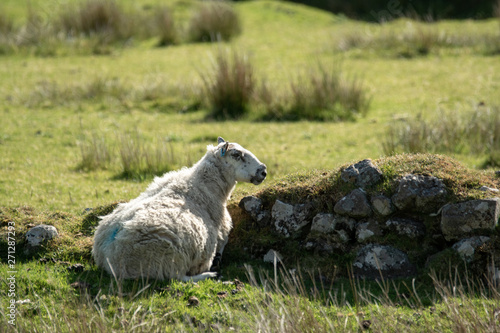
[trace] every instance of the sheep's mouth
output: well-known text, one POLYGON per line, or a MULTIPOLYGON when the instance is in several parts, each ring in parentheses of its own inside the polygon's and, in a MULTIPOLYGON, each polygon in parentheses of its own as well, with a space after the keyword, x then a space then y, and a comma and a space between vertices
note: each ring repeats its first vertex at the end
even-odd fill
POLYGON ((253 176, 255 177, 252 177, 250 181, 251 181, 251 183, 255 185, 259 185, 264 181, 265 177, 253 176))

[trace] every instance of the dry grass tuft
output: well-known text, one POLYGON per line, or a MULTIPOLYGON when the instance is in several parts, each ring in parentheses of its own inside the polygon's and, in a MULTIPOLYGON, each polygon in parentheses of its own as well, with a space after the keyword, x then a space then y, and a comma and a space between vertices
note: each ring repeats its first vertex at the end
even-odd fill
POLYGON ((463 52, 463 49, 471 49, 478 53, 491 54, 496 45, 498 45, 499 35, 490 33, 477 33, 469 32, 455 33, 441 30, 437 24, 407 20, 404 27, 397 29, 392 28, 388 25, 382 25, 378 26, 369 32, 363 31, 352 31, 341 38, 337 45, 337 49, 343 52, 355 49, 366 51, 375 51, 384 55, 406 58, 411 58, 425 56, 431 53, 435 53, 446 49, 449 51, 454 49, 458 52, 463 52))
POLYGON ((157 138, 154 140, 147 140, 140 132, 124 133, 118 136, 118 142, 109 139, 103 134, 93 133, 90 135, 84 135, 79 143, 80 149, 80 160, 75 169, 88 172, 99 170, 108 170, 119 171, 115 178, 120 179, 143 180, 162 175, 162 174, 187 163, 189 164, 190 158, 189 154, 186 153, 185 160, 181 160, 175 153, 172 145, 168 138, 157 138))
POLYGON ((14 24, 12 19, 3 13, 0 13, 0 36, 2 37, 13 32, 14 30, 14 24))
POLYGON ((127 16, 117 2, 110 0, 88 0, 85 2, 80 3, 77 7, 73 6, 67 8, 60 15, 59 21, 60 27, 66 34, 77 36, 83 35, 86 36, 93 36, 97 35, 104 36, 111 41, 123 40, 131 37, 134 23, 131 18, 127 16))
POLYGON ((112 149, 106 141, 106 138, 97 134, 93 132, 89 140, 86 136, 81 142, 79 142, 81 157, 76 169, 84 171, 92 171, 100 169, 107 169, 112 161, 112 149))
POLYGON ((388 130, 386 138, 383 143, 384 153, 389 154, 404 152, 415 153, 419 152, 483 154, 487 156, 485 166, 500 166, 500 109, 496 106, 489 107, 485 105, 479 105, 471 111, 466 112, 452 111, 442 111, 439 115, 439 119, 422 119, 421 117, 392 123, 388 130))
POLYGON ((290 83, 290 89, 279 95, 271 90, 264 81, 257 90, 256 100, 262 104, 266 113, 265 118, 277 120, 292 120, 337 121, 354 120, 360 116, 365 116, 369 109, 370 99, 361 81, 354 79, 348 79, 338 68, 318 64, 316 68, 310 69, 306 75, 300 75, 290 83))
POLYGON ((167 46, 176 44, 178 41, 178 36, 172 12, 169 8, 165 7, 161 7, 156 11, 155 22, 155 27, 157 31, 159 38, 158 46, 167 46))
POLYGON ((228 1, 211 0, 202 2, 199 7, 190 20, 187 33, 189 41, 196 42, 227 41, 240 34, 241 30, 241 25, 239 17, 228 1))
POLYGON ((219 51, 215 60, 213 77, 208 74, 201 75, 204 82, 211 110, 211 116, 216 119, 236 119, 242 117, 247 113, 254 89, 254 76, 253 67, 247 56, 234 52, 230 54, 227 52, 219 51))
POLYGON ((118 150, 119 150, 120 163, 122 171, 118 177, 127 179, 142 180, 155 176, 159 176, 171 170, 180 163, 174 153, 172 146, 165 140, 159 138, 155 141, 151 143, 147 143, 138 132, 130 134, 122 135, 120 139, 118 150))

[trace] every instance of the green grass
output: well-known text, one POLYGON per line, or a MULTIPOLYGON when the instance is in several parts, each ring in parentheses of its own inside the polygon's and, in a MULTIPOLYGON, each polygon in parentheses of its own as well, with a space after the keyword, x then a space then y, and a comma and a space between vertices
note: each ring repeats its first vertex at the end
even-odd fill
MULTIPOLYGON (((342 331, 351 332, 359 331, 364 324, 374 331, 396 332, 401 331, 425 331, 431 328, 438 331, 477 330, 495 332, 498 328, 496 313, 500 295, 478 281, 467 280, 462 274, 453 273, 448 280, 432 279, 430 283, 395 281, 372 282, 355 280, 337 279, 333 283, 323 284, 315 275, 301 276, 281 270, 274 276, 269 269, 249 269, 243 283, 233 278, 226 278, 221 282, 208 280, 197 284, 176 282, 138 281, 116 281, 87 265, 82 273, 69 272, 69 263, 50 261, 46 263, 32 261, 23 265, 24 270, 16 275, 16 286, 19 299, 24 301, 16 305, 17 311, 16 326, 3 326, 8 331, 30 331, 35 327, 42 332, 54 331, 101 332, 112 330, 120 331, 229 331, 254 332, 259 330, 266 332, 342 331), (74 286, 75 282, 84 287, 74 286), (191 301, 194 296, 197 301, 191 301)), ((8 297, 2 297, 2 315, 8 314, 6 301, 8 297)), ((8 275, 4 265, 0 270, 2 276, 8 275)))
POLYGON ((403 58, 412 58, 426 56, 431 54, 442 55, 454 55, 466 53, 471 53, 487 55, 496 55, 500 50, 500 30, 493 27, 489 29, 477 29, 469 22, 463 22, 459 25, 452 21, 446 22, 428 23, 405 19, 399 19, 387 24, 360 24, 342 36, 333 38, 339 51, 354 51, 359 55, 377 53, 386 57, 403 58))
POLYGON ((488 106, 483 102, 470 111, 455 110, 442 112, 432 119, 421 119, 420 115, 412 119, 396 121, 389 127, 387 138, 384 144, 384 150, 388 155, 403 151, 415 153, 420 152, 447 153, 466 153, 478 156, 486 156, 484 166, 496 167, 500 166, 500 114, 498 106, 488 106))
MULTIPOLYGON (((175 282, 115 281, 91 264, 90 253, 95 216, 105 212, 111 203, 130 200, 143 191, 154 174, 194 163, 204 154, 206 145, 215 144, 218 135, 247 147, 268 166, 269 176, 262 188, 239 183, 231 205, 236 224, 233 240, 253 235, 238 227, 239 215, 234 207, 243 195, 258 193, 269 200, 279 196, 298 202, 306 195, 322 195, 324 205, 328 205, 325 193, 335 185, 335 178, 324 178, 347 164, 367 158, 379 159, 385 173, 393 176, 417 170, 421 173, 437 172, 455 192, 455 200, 480 197, 485 194, 475 190, 480 184, 500 188, 492 170, 476 171, 488 157, 487 152, 469 148, 445 153, 466 165, 461 167, 447 157, 402 154, 385 158, 384 144, 388 129, 394 122, 412 120, 418 113, 425 119, 438 119, 441 111, 452 114, 456 110, 469 110, 482 102, 488 106, 497 104, 500 79, 500 61, 484 45, 499 34, 498 20, 437 22, 429 25, 401 20, 381 26, 354 21, 303 6, 276 1, 250 1, 233 3, 241 22, 241 33, 227 42, 212 44, 183 43, 183 35, 195 4, 190 1, 166 1, 181 34, 173 45, 159 49, 159 36, 134 40, 130 45, 108 45, 99 53, 91 50, 99 41, 77 38, 75 47, 54 39, 37 51, 9 50, 0 56, 0 225, 3 237, 9 221, 16 222, 17 298, 31 300, 18 306, 17 331, 28 331, 36 324, 40 331, 187 331, 219 327, 223 332, 232 328, 243 331, 328 331, 334 330, 358 331, 363 320, 370 320, 372 331, 498 331, 498 320, 494 314, 500 300, 496 290, 471 279, 455 280, 455 273, 435 280, 417 278, 414 289, 411 281, 394 281, 383 285, 337 277, 332 287, 314 271, 315 279, 304 276, 300 283, 289 283, 291 277, 284 272, 276 286, 272 267, 264 267, 263 280, 259 278, 259 265, 249 259, 256 269, 256 282, 249 278, 237 251, 227 253, 224 278, 233 281, 236 277, 246 282, 244 289, 233 295, 234 286, 208 280, 197 285, 175 282), (319 63, 341 69, 343 75, 360 81, 371 101, 365 116, 349 122, 298 121, 294 122, 261 121, 258 107, 249 107, 247 116, 238 121, 206 121, 210 108, 205 103, 202 73, 208 72, 221 47, 249 56, 258 86, 264 80, 269 94, 285 96, 292 82, 319 63), (25 252, 23 236, 30 224, 46 223, 55 225, 62 236, 37 252, 25 252), (408 32, 411 26, 430 32, 429 52, 410 51, 405 58, 403 45, 393 39, 401 28, 408 32), (69 272, 62 263, 40 264, 41 256, 85 265, 84 273, 69 272), (128 178, 124 175, 126 159, 125 152, 142 151, 127 158, 142 157, 128 178), (359 32, 363 43, 339 50, 342 41, 353 39, 353 31, 359 32), (88 292, 73 289, 69 284, 83 280, 91 286, 88 292), (199 307, 187 307, 189 295, 200 299, 199 307), (436 35, 452 36, 453 45, 440 42, 436 35), (137 136, 132 149, 126 149, 126 143, 137 136), (225 299, 217 296, 220 291, 229 291, 225 299), (85 208, 101 208, 85 214, 85 208)), ((26 22, 27 4, 18 0, 2 1, 1 30, 17 29, 26 22)), ((55 2, 29 1, 33 11, 48 21, 62 9, 55 2)), ((153 0, 129 1, 120 1, 127 12, 137 11, 146 14, 158 4, 153 0)), ((0 313, 6 315, 7 291, 2 283, 0 313)), ((377 190, 389 192, 394 184, 387 180, 377 190)), ((347 189, 340 188, 328 194, 339 198, 347 189)), ((0 275, 3 282, 9 268, 0 266, 0 275)), ((259 242, 270 244, 275 240, 264 237, 259 242)), ((329 268, 328 279, 332 279, 334 267, 329 268)), ((2 260, 7 255, 2 242, 2 260)), ((2 315, 2 326, 8 319, 2 315)))

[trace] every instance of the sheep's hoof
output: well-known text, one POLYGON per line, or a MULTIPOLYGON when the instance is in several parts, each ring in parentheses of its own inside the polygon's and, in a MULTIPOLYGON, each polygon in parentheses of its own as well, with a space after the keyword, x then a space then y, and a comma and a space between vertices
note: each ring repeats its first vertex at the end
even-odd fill
POLYGON ((210 278, 217 278, 218 274, 214 272, 205 272, 200 274, 192 276, 185 276, 181 278, 181 281, 186 282, 196 282, 204 280, 210 278))
POLYGON ((210 269, 211 272, 219 272, 221 269, 221 262, 222 256, 220 253, 216 253, 216 254, 213 260, 212 265, 210 269))

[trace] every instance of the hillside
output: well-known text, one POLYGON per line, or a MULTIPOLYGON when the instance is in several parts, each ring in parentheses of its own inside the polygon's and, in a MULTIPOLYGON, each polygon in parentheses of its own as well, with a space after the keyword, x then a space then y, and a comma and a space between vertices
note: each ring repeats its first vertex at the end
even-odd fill
MULTIPOLYGON (((370 159, 381 169, 381 181, 363 190, 369 201, 380 195, 392 200, 405 174, 437 178, 446 192, 446 203, 492 199, 496 192, 479 190, 483 186, 499 190, 500 145, 498 92, 500 80, 500 32, 497 18, 482 20, 446 20, 430 23, 401 18, 385 24, 368 23, 297 4, 269 0, 239 1, 232 4, 241 24, 232 39, 215 43, 188 40, 189 23, 201 2, 190 0, 166 0, 167 9, 158 7, 158 1, 119 1, 123 14, 120 32, 60 30, 61 17, 77 23, 76 6, 87 2, 5 1, 0 6, 0 257, 12 266, 0 265, 0 278, 6 287, 0 290, 2 326, 13 332, 95 331, 233 331, 252 332, 357 331, 368 328, 375 331, 498 331, 498 288, 490 277, 481 276, 498 249, 498 227, 469 236, 489 237, 479 248, 474 262, 467 265, 451 249, 459 240, 449 239, 439 225, 442 212, 393 211, 386 218, 406 218, 422 224, 435 235, 409 240, 386 233, 371 239, 383 246, 401 247, 417 268, 412 278, 376 281, 355 276, 351 268, 361 244, 352 229, 349 241, 341 246, 328 235, 311 234, 312 220, 319 214, 337 214, 335 206, 359 187, 342 181, 341 172, 361 160, 370 159), (268 167, 268 177, 262 185, 238 184, 228 205, 235 225, 223 260, 222 280, 195 284, 172 281, 118 281, 97 268, 91 260, 93 232, 99 217, 111 211, 117 204, 137 197, 157 175, 196 163, 219 136, 248 148, 268 167), (223 70, 216 65, 221 53, 228 62, 241 60, 253 81, 242 117, 216 119, 210 85, 223 70), (277 233, 275 219, 260 223, 238 206, 247 195, 261 199, 263 210, 270 214, 279 199, 285 207, 305 205, 309 221, 292 237, 277 233), (60 236, 36 248, 28 248, 25 235, 38 224, 54 225, 60 236), (158 12, 166 23, 170 12, 175 22, 177 39, 163 43, 155 24, 158 12), (264 264, 261 259, 271 248, 283 254, 283 265, 264 264), (443 265, 426 266, 427 255, 440 250, 443 265), (17 325, 7 326, 13 310, 17 325), (411 249, 425 248, 425 256, 411 249), (358 100, 365 109, 356 109, 358 100)), ((375 220, 384 225, 387 219, 374 213, 375 220)), ((356 216, 355 225, 367 223, 356 216)))

